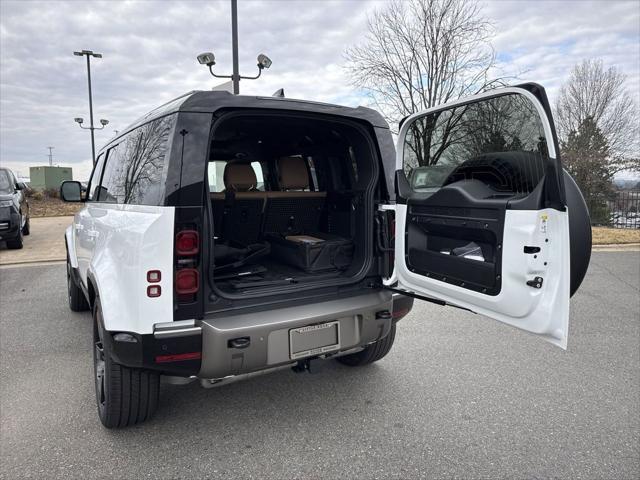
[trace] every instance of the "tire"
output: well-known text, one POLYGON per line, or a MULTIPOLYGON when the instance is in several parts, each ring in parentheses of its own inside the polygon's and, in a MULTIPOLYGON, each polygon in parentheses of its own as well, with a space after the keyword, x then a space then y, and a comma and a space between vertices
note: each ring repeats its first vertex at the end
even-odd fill
POLYGON ((66 264, 67 272, 68 300, 70 309, 75 312, 88 311, 90 307, 86 298, 82 290, 72 275, 72 268, 70 263, 68 255, 66 264))
POLYGON ((12 249, 22 249, 23 247, 23 233, 21 227, 19 230, 18 228, 18 233, 15 239, 9 240, 6 241, 7 248, 12 249))
POLYGON ((394 343, 396 331, 396 325, 393 324, 389 333, 387 336, 366 347, 362 351, 336 358, 336 360, 341 363, 348 366, 361 366, 373 363, 381 359, 389 353, 394 343))
POLYGON ((27 217, 25 223, 24 228, 23 226, 22 232, 24 236, 28 236, 30 233, 30 219, 31 218, 27 217))
POLYGON ((94 346, 93 350, 94 364, 94 380, 99 418, 104 426, 108 428, 121 428, 144 422, 153 416, 158 406, 160 378, 160 374, 148 370, 125 367, 114 362, 110 354, 110 342, 104 342, 104 330, 102 326, 102 314, 99 299, 96 298, 93 312, 94 324, 94 346))

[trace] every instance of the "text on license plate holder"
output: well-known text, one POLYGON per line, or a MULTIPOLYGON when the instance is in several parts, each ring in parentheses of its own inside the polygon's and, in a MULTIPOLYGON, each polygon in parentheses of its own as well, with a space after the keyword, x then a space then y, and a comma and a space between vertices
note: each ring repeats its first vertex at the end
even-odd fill
POLYGON ((325 323, 296 328, 289 330, 289 336, 290 358, 295 359, 313 355, 320 355, 332 351, 339 350, 340 346, 340 326, 338 321, 334 321, 325 323))

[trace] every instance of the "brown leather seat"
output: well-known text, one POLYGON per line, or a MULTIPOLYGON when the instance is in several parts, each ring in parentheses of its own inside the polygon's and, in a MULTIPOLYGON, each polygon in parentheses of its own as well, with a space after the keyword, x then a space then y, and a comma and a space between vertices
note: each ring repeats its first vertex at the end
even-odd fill
POLYGON ((277 160, 277 165, 279 184, 281 191, 267 191, 267 200, 265 210, 265 216, 263 232, 287 234, 292 232, 296 233, 315 232, 319 230, 320 219, 326 197, 326 192, 309 191, 310 183, 309 172, 305 160, 300 157, 283 157, 277 160))

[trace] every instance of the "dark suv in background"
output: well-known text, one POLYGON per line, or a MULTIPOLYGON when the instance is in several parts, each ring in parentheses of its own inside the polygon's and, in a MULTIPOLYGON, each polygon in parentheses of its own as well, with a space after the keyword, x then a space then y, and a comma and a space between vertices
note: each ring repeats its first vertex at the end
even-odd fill
POLYGON ((13 173, 8 168, 0 168, 0 241, 5 241, 8 248, 13 249, 21 249, 23 246, 23 235, 29 235, 30 231, 29 218, 29 205, 25 193, 27 187, 23 182, 19 182, 13 173))

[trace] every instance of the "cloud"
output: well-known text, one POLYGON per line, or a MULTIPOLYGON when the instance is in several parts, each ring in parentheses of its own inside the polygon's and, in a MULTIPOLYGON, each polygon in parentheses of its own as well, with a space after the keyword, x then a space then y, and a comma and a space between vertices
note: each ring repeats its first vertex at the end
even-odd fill
MULTIPOLYGON (((98 147, 145 112, 189 90, 210 88, 220 82, 194 60, 197 54, 209 50, 216 52, 216 72, 231 73, 229 1, 215 2, 187 1, 60 2, 0 1, 0 162, 28 175, 28 166, 47 162, 47 145, 55 145, 54 162, 73 167, 76 178, 87 179, 91 167, 89 133, 79 129, 72 119, 77 116, 88 117, 86 69, 83 59, 72 55, 73 50, 90 49, 102 53, 104 58, 92 61, 95 119, 108 118, 111 124, 95 135, 98 147)), ((269 95, 282 86, 287 96, 355 106, 367 100, 348 83, 343 66, 345 47, 362 40, 366 32, 367 13, 385 3, 372 1, 241 1, 239 5, 240 69, 246 76, 256 72, 256 54, 267 53, 275 63, 258 81, 241 81, 242 93, 269 95)), ((541 82, 553 97, 574 63, 588 57, 602 58, 606 64, 619 66, 628 76, 629 93, 640 93, 640 54, 638 50, 640 8, 636 2, 551 2, 499 1, 486 3, 485 12, 496 24, 495 48, 501 60, 499 68, 505 74, 525 73, 521 78, 541 82)))

